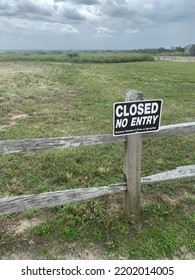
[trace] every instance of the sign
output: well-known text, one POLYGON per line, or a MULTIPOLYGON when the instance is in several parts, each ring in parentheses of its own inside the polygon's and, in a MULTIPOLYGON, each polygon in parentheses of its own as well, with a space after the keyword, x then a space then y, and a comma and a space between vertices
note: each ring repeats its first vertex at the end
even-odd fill
POLYGON ((144 100, 138 101, 122 102, 114 103, 113 108, 114 113, 113 116, 113 135, 116 136, 132 134, 140 133, 144 133, 159 130, 161 116, 162 106, 162 100, 144 100))

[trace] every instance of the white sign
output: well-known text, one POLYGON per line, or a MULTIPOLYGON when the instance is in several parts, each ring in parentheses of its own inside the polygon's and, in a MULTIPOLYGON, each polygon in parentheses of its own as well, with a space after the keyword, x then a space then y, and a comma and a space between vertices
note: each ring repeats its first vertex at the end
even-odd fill
POLYGON ((113 108, 114 113, 113 116, 113 135, 115 136, 133 134, 137 133, 141 133, 155 131, 159 130, 161 116, 162 106, 162 100, 146 100, 144 101, 138 101, 122 102, 114 103, 113 108))

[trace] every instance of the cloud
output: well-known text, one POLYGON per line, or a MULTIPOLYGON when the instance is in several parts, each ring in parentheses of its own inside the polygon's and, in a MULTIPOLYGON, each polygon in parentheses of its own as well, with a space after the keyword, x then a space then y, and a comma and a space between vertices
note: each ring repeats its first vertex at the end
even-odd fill
MULTIPOLYGON (((84 2, 87 3, 92 3, 92 1, 83 1, 79 1, 80 4, 82 3, 82 5, 77 5, 76 2, 77 1, 60 1, 56 2, 56 12, 55 17, 62 21, 67 20, 65 19, 72 21, 83 21, 85 20, 87 22, 98 22, 101 16, 100 14, 99 7, 100 6, 92 5, 83 5, 84 2)), ((94 2, 93 0, 93 3, 95 3, 98 1, 94 2)))
POLYGON ((66 19, 71 20, 81 21, 85 19, 85 16, 80 13, 76 8, 66 7, 64 7, 61 11, 61 13, 60 11, 61 15, 65 17, 66 19))
POLYGON ((57 0, 53 1, 56 3, 63 2, 69 2, 82 5, 95 5, 100 3, 102 1, 100 0, 74 0, 70 1, 66 0, 57 0))
POLYGON ((125 18, 133 15, 133 14, 137 12, 130 6, 128 4, 125 0, 113 0, 115 1, 109 0, 104 0, 106 1, 101 1, 101 8, 102 12, 111 17, 120 17, 125 18))
MULTIPOLYGON (((69 21, 88 21, 93 23, 106 22, 113 24, 113 21, 127 25, 132 24, 142 24, 147 25, 148 23, 166 20, 175 20, 178 16, 178 19, 185 17, 189 14, 189 10, 186 7, 186 0, 168 0, 158 0, 160 1, 152 0, 83 0, 10 0, 0 0, 0 15, 4 16, 13 17, 11 16, 32 20, 33 18, 37 20, 49 20, 55 22, 65 23, 69 24, 69 21)), ((189 0, 187 6, 193 8, 195 7, 194 1, 189 0)))
MULTIPOLYGON (((143 13, 153 21, 156 22, 175 22, 183 20, 181 19, 186 19, 192 17, 194 17, 195 9, 195 4, 194 0, 157 0, 159 1, 153 0, 143 0, 141 5, 141 2, 140 4, 142 13, 143 13)), ((139 3, 142 0, 138 0, 139 3)))
POLYGON ((76 3, 77 4, 91 5, 95 5, 100 3, 100 1, 98 0, 73 0, 72 2, 76 3))
POLYGON ((8 2, 4 1, 0 1, 0 11, 5 11, 9 9, 9 5, 8 2))
POLYGON ((141 31, 136 28, 135 29, 133 28, 129 28, 127 29, 126 29, 125 33, 128 34, 132 35, 136 35, 141 34, 141 31))
POLYGON ((91 24, 98 24, 104 20, 103 16, 99 8, 100 7, 93 6, 89 6, 87 7, 83 7, 80 9, 80 13, 81 12, 83 16, 85 16, 86 21, 91 24))
POLYGON ((15 5, 15 10, 18 14, 22 12, 23 14, 34 15, 32 14, 45 15, 52 15, 53 10, 52 8, 47 1, 35 1, 23 0, 19 0, 16 6, 15 5))
POLYGON ((133 0, 101 0, 99 6, 103 14, 107 16, 116 20, 122 20, 130 22, 135 23, 147 24, 152 22, 156 23, 161 22, 175 22, 194 17, 195 11, 195 1, 193 0, 133 0))
POLYGON ((102 16, 103 19, 104 17, 105 22, 112 22, 113 25, 117 23, 118 27, 122 25, 126 28, 130 25, 140 24, 145 25, 151 24, 151 21, 143 11, 143 9, 147 8, 143 8, 143 4, 139 2, 140 0, 111 0, 102 0, 101 2, 100 9, 102 16), (138 1, 140 5, 137 4, 137 1, 138 1))
POLYGON ((46 0, 39 0, 41 1, 33 0, 17 0, 19 1, 14 0, 4 1, 6 0, 1 0, 0 3, 0 14, 6 16, 10 16, 12 15, 20 17, 24 17, 28 16, 29 17, 35 15, 43 15, 45 16, 52 15, 54 10, 54 5, 50 5, 52 4, 46 0))
POLYGON ((100 27, 102 26, 96 28, 97 32, 96 37, 108 37, 106 38, 112 37, 113 30, 111 30, 106 27, 100 27))
MULTIPOLYGON (((73 19, 83 20, 83 12, 87 11, 92 13, 96 10, 96 16, 103 17, 104 19, 108 17, 118 19, 122 19, 133 22, 143 22, 153 21, 157 22, 158 21, 168 20, 170 21, 181 20, 185 18, 193 17, 195 12, 195 1, 193 0, 143 0, 54 0, 0 0, 0 14, 6 16, 15 16, 24 18, 25 17, 30 18, 34 16, 47 17, 52 17, 53 20, 66 9, 73 15, 73 19), (90 10, 89 8, 95 8, 90 10)), ((65 18, 71 19, 71 15, 68 17, 68 11, 65 18)))
POLYGON ((2 28, 4 25, 4 30, 8 33, 15 32, 17 29, 17 33, 22 31, 26 34, 31 34, 35 33, 38 34, 42 32, 49 32, 57 34, 62 33, 60 34, 67 33, 80 33, 77 29, 72 26, 68 24, 55 23, 44 21, 33 21, 26 19, 14 18, 8 19, 5 17, 0 16, 0 21, 2 24, 2 28))
MULTIPOLYGON (((74 41, 84 38, 86 47, 88 42, 93 42, 92 45, 96 47, 98 42, 97 38, 113 38, 105 41, 112 42, 111 48, 124 43, 126 47, 126 40, 130 40, 131 44, 141 43, 145 38, 146 44, 152 44, 152 40, 157 44, 163 45, 163 42, 167 40, 179 40, 183 37, 185 41, 193 39, 193 28, 195 21, 194 15, 195 13, 195 0, 97 0, 0 0, 0 34, 14 34, 13 38, 25 37, 26 34, 34 34, 35 38, 42 37, 39 35, 50 36, 52 34, 75 34, 74 41), (133 43, 131 39, 132 35, 140 35, 134 37, 133 43), (183 34, 176 30, 183 30, 183 34), (94 29, 97 33, 94 37, 94 29), (164 38, 162 35, 163 31, 165 34, 164 38), (180 35, 175 36, 175 32, 180 35), (158 42, 162 39, 162 43, 158 42)), ((76 42, 77 46, 85 44, 76 42)), ((1 39, 0 48, 4 44, 1 39)), ((100 39, 102 47, 104 42, 100 39)), ((170 45, 175 44, 170 42, 170 45)))

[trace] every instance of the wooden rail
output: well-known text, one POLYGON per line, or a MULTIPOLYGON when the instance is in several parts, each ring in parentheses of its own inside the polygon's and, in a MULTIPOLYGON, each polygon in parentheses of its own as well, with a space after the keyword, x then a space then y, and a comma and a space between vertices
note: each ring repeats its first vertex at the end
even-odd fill
MULTIPOLYGON (((105 134, 106 135, 84 136, 63 137, 51 138, 46 138, 23 140, 0 140, 0 154, 11 154, 15 153, 36 152, 46 150, 63 149, 77 147, 98 145, 105 144, 109 144, 122 142, 126 142, 127 136, 122 136, 114 137, 113 135, 109 135, 105 134)), ((172 124, 174 125, 161 126, 160 130, 156 132, 148 133, 144 133, 143 136, 144 138, 153 137, 166 137, 181 136, 185 136, 195 134, 195 122, 188 122, 190 123, 172 124)))
MULTIPOLYGON (((108 186, 97 187, 93 188, 83 188, 60 191, 42 193, 34 195, 27 195, 11 197, 1 198, 0 201, 0 215, 8 214, 14 212, 21 212, 34 209, 38 209, 46 207, 64 205, 69 203, 78 202, 99 197, 118 193, 123 192, 127 190, 127 183, 123 182, 123 183, 116 184, 108 186)), ((151 184, 170 181, 177 180, 189 179, 195 177, 195 165, 191 165, 187 166, 179 167, 174 170, 169 171, 141 178, 141 185, 151 184)))

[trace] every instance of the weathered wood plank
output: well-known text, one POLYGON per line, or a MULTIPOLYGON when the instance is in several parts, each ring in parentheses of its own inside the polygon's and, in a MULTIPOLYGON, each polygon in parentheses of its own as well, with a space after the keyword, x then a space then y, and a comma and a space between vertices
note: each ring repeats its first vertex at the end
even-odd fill
MULTIPOLYGON (((124 155, 125 159, 124 166, 124 172, 127 184, 127 190, 125 193, 125 209, 126 213, 134 224, 137 225, 140 223, 140 191, 141 169, 141 164, 142 142, 142 134, 137 134, 133 135, 127 135, 127 139, 125 143, 125 150, 124 155)), ((143 100, 143 93, 131 89, 126 92, 126 101, 134 101, 143 100)))
POLYGON ((46 150, 59 149, 63 149, 76 147, 89 146, 104 144, 108 144, 120 142, 124 142, 126 138, 125 136, 123 137, 117 137, 117 138, 112 135, 95 135, 93 136, 77 136, 69 137, 47 138, 34 139, 24 140, 4 140, 0 141, 0 154, 8 154, 26 152, 34 152, 46 150))
MULTIPOLYGON (((34 209, 38 209, 46 207, 62 205, 74 202, 84 201, 85 200, 99 197, 104 195, 108 195, 122 192, 127 190, 127 184, 123 182, 124 183, 115 184, 110 186, 106 186, 93 188, 87 188, 68 190, 52 192, 43 193, 35 195, 28 195, 12 197, 0 198, 0 215, 2 215, 14 212, 21 212, 34 209)), ((195 177, 195 165, 186 166, 178 167, 174 170, 169 171, 158 174, 148 176, 141 178, 141 185, 178 180, 190 179, 195 177)))
POLYGON ((160 173, 157 174, 144 177, 141 179, 141 183, 142 185, 147 184, 152 184, 156 183, 165 182, 176 180, 181 180, 189 178, 189 179, 195 177, 195 165, 189 165, 187 166, 180 166, 173 170, 160 173))
POLYGON ((118 193, 126 190, 126 186, 123 182, 122 184, 117 184, 109 186, 98 187, 94 188, 86 188, 66 190, 62 191, 50 192, 43 193, 35 195, 28 195, 12 197, 2 198, 0 200, 0 215, 7 214, 13 212, 21 212, 29 210, 36 209, 53 206, 64 205, 69 203, 78 202, 90 199, 99 197, 105 195, 118 193))
MULTIPOLYGON (((105 135, 81 136, 66 137, 50 138, 46 138, 23 140, 0 140, 0 154, 8 154, 30 152, 36 152, 46 150, 59 149, 63 149, 76 147, 89 146, 104 144, 109 144, 122 142, 126 142, 126 136, 122 136, 114 137, 113 135, 109 135, 105 134, 105 135)), ((190 135, 195 134, 195 121, 190 123, 185 123, 165 126, 161 126, 160 130, 156 132, 144 133, 142 137, 164 137, 179 136, 190 135)))

